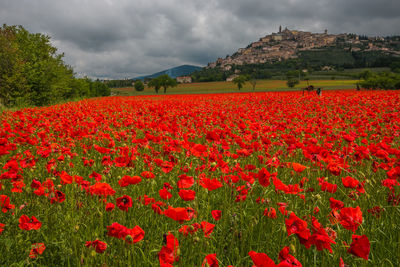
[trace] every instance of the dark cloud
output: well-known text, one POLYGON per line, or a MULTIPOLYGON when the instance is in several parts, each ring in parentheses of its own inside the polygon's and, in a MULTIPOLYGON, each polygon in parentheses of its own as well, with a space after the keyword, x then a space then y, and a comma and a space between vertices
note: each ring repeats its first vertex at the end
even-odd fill
POLYGON ((279 25, 293 29, 321 32, 325 29, 333 33, 350 32, 369 35, 400 35, 400 14, 400 0, 322 0, 318 1, 304 0, 208 0, 202 1, 188 0, 184 1, 174 0, 71 0, 65 1, 43 0, 1 0, 0 5, 0 22, 11 25, 20 24, 32 32, 40 32, 50 35, 53 43, 60 51, 65 53, 65 59, 68 64, 72 65, 77 73, 94 77, 122 78, 151 73, 182 64, 205 65, 219 57, 234 53, 239 47, 243 47, 265 35, 277 31, 279 25))

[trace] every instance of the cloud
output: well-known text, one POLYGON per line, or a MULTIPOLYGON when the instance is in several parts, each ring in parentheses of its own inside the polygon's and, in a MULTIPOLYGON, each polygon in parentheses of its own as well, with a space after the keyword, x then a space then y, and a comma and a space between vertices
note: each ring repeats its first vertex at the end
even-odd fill
POLYGON ((126 78, 155 72, 182 64, 203 65, 232 53, 265 35, 277 31, 280 25, 293 29, 321 32, 326 29, 333 33, 350 32, 371 35, 399 35, 400 11, 400 0, 382 0, 378 1, 366 0, 322 0, 318 1, 304 0, 251 0, 247 1, 237 0, 208 0, 202 1, 188 0, 184 1, 172 0, 73 0, 65 1, 43 0, 2 0, 0 4, 0 23, 22 25, 30 31, 48 34, 56 47, 65 54, 65 60, 78 73, 92 77, 126 78))

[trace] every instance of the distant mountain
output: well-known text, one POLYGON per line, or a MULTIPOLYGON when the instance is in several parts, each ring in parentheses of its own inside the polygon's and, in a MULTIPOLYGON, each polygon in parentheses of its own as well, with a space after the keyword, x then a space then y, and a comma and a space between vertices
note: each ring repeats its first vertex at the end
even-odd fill
POLYGON ((149 78, 155 78, 162 75, 167 74, 172 78, 176 78, 176 77, 189 75, 198 70, 200 70, 203 68, 202 67, 190 65, 182 65, 177 67, 176 67, 162 71, 149 75, 137 77, 134 78, 134 80, 139 79, 144 80, 142 79, 149 78))

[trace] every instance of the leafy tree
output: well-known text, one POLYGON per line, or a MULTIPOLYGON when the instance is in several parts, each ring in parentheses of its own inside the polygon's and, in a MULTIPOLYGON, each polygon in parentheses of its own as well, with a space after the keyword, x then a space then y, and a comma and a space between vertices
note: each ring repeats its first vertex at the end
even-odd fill
POLYGON ((299 84, 299 80, 297 79, 291 78, 287 80, 287 86, 291 88, 292 88, 296 85, 299 84))
POLYGON ((144 85, 142 81, 141 80, 137 80, 136 82, 135 80, 134 87, 136 91, 143 91, 144 89, 144 85))
POLYGON ((249 77, 246 75, 239 75, 238 77, 234 78, 232 82, 237 85, 239 90, 241 90, 241 89, 245 83, 245 82, 249 80, 249 77))
POLYGON ((387 72, 383 72, 376 74, 372 74, 369 78, 365 80, 360 82, 359 84, 362 88, 371 89, 400 89, 400 75, 395 73, 387 72))
POLYGON ((159 90, 161 87, 160 80, 158 78, 154 78, 148 82, 148 87, 154 87, 156 93, 158 94, 159 90))
POLYGON ((363 71, 359 74, 359 78, 365 80, 369 79, 372 75, 373 77, 373 73, 369 70, 368 69, 363 71))
POLYGON ((165 74, 155 78, 159 80, 159 83, 162 88, 163 86, 164 92, 165 94, 167 89, 169 87, 175 87, 177 86, 177 82, 176 80, 171 78, 169 75, 165 74))
POLYGON ((101 95, 110 95, 110 90, 105 88, 100 82, 94 84, 90 79, 75 79, 72 68, 63 62, 63 54, 58 54, 56 48, 51 45, 50 37, 39 33, 35 34, 30 33, 21 26, 11 26, 3 25, 0 29, 0 100, 3 105, 10 106, 23 104, 40 106, 55 103, 62 100, 79 97, 89 97, 101 95))
POLYGON ((111 90, 110 89, 106 84, 102 82, 97 80, 98 81, 90 82, 90 96, 108 96, 111 94, 111 90))
POLYGON ((22 97, 30 91, 30 87, 28 84, 26 77, 23 72, 24 68, 24 60, 21 55, 16 40, 17 38, 16 33, 17 27, 9 27, 4 25, 0 30, 0 100, 0 104, 7 106, 12 106, 17 100, 17 99, 22 97))

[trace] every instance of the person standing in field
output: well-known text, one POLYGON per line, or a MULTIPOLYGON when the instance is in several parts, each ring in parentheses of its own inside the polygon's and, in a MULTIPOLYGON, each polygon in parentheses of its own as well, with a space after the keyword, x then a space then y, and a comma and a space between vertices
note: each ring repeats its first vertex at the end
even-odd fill
POLYGON ((322 93, 322 89, 321 88, 317 88, 316 92, 319 97, 320 97, 322 93))

